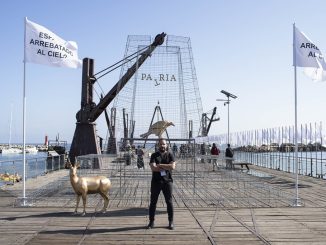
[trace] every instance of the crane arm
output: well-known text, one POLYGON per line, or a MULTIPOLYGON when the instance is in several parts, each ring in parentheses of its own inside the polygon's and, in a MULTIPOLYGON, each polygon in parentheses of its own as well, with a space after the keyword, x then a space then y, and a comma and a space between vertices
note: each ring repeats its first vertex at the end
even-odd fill
POLYGON ((210 129, 212 122, 217 121, 220 119, 218 118, 219 119, 214 119, 215 113, 216 115, 216 109, 218 108, 214 107, 211 117, 209 121, 209 123, 207 127, 207 136, 210 129))
POLYGON ((163 33, 159 34, 156 36, 154 41, 145 51, 141 53, 140 58, 135 62, 133 66, 128 69, 127 71, 114 86, 92 110, 90 113, 89 121, 94 122, 102 113, 108 105, 109 105, 119 92, 126 84, 129 80, 135 73, 138 69, 152 53, 155 49, 158 46, 163 44, 165 35, 164 31, 163 33))

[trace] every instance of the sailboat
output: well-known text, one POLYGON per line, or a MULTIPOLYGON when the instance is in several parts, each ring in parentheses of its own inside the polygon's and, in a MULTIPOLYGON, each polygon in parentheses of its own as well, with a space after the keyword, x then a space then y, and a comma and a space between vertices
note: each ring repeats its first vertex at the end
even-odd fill
POLYGON ((5 147, 1 149, 1 153, 4 154, 18 154, 22 153, 22 149, 19 149, 21 148, 11 146, 11 138, 12 122, 12 104, 11 107, 11 112, 10 121, 9 136, 9 140, 8 147, 5 147))

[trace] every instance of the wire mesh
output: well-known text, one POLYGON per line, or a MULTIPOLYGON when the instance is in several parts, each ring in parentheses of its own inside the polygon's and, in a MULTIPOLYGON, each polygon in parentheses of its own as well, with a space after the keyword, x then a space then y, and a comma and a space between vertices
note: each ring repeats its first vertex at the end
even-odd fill
MULTIPOLYGON (((162 46, 157 47, 149 59, 139 68, 135 74, 118 94, 113 103, 113 107, 117 108, 117 138, 126 137, 118 134, 123 132, 122 112, 123 108, 129 116, 130 122, 135 121, 134 137, 138 137, 147 131, 150 125, 154 112, 155 106, 160 105, 164 119, 173 122, 176 126, 169 129, 169 136, 173 138, 184 138, 188 137, 188 121, 192 120, 194 129, 199 131, 200 125, 200 119, 202 112, 202 106, 192 54, 191 46, 189 38, 173 36, 167 36, 165 42, 162 46)), ((128 36, 125 57, 137 51, 150 44, 153 39, 149 36, 128 36)), ((134 61, 130 61, 123 66, 121 70, 121 77, 134 63, 134 61)), ((162 118, 155 117, 154 123, 162 118)))
MULTIPOLYGON (((267 180, 272 176, 253 170, 245 171, 227 169, 224 159, 217 159, 217 164, 213 172, 213 161, 209 161, 209 157, 204 158, 196 153, 199 147, 194 140, 178 139, 169 139, 169 143, 171 152, 175 143, 177 150, 173 152, 176 159, 176 168, 173 172, 174 188, 173 194, 175 207, 202 207, 221 206, 229 208, 248 207, 282 207, 291 206, 293 200, 288 193, 274 185, 269 185, 267 180)), ((99 175, 109 177, 113 186, 109 193, 110 199, 109 207, 148 207, 150 196, 151 171, 149 165, 150 156, 155 150, 156 139, 148 139, 144 149, 144 167, 140 168, 137 164, 138 159, 135 150, 140 146, 144 146, 144 139, 134 139, 134 146, 129 149, 124 149, 120 147, 117 155, 93 155, 79 156, 78 161, 81 167, 78 171, 78 177, 99 175), (93 168, 96 161, 101 163, 99 168, 93 168)), ((46 185, 28 192, 29 203, 35 206, 53 206, 76 207, 76 198, 69 177, 69 170, 60 170, 66 174, 59 175, 46 185)), ((88 195, 86 207, 97 210, 103 206, 103 201, 100 195, 88 195)), ((165 207, 164 195, 160 195, 158 207, 165 207)), ((17 199, 16 205, 20 205, 21 200, 17 199)))

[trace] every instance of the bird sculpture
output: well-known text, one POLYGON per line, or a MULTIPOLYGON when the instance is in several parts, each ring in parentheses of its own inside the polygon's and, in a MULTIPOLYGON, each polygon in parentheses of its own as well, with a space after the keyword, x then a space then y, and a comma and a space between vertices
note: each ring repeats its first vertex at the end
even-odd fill
POLYGON ((161 136, 170 125, 175 126, 172 122, 163 120, 165 121, 158 121, 150 126, 149 131, 145 133, 140 135, 140 137, 145 138, 146 138, 150 135, 153 134, 161 138, 161 136))

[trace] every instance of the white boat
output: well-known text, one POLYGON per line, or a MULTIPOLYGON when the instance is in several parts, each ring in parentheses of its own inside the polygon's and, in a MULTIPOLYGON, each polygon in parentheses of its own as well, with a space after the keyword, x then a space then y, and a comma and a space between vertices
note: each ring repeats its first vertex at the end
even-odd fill
POLYGON ((36 146, 26 146, 25 148, 25 152, 28 153, 37 153, 38 152, 38 148, 37 150, 36 146))
POLYGON ((2 154, 18 154, 22 153, 22 150, 19 148, 13 147, 9 147, 7 148, 3 148, 1 151, 2 154))
MULTIPOLYGON (((19 147, 7 146, 9 147, 5 147, 1 149, 1 153, 4 154, 22 154, 23 152, 23 150, 21 146, 19 147)), ((37 150, 36 146, 26 146, 25 148, 25 152, 30 154, 34 154, 38 152, 38 148, 37 150)))

